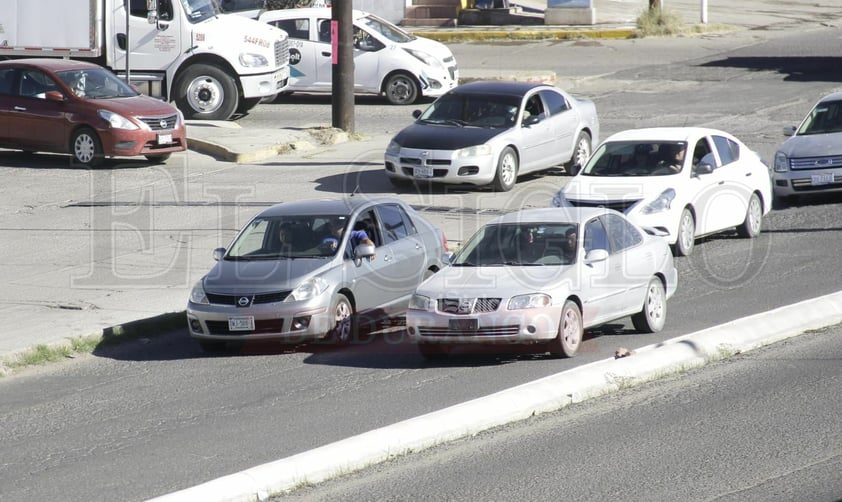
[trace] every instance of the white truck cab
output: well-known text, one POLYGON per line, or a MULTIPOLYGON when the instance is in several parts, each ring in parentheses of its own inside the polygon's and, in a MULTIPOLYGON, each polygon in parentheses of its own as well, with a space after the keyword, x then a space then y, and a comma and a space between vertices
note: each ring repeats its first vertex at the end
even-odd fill
MULTIPOLYGON (((384 94, 391 104, 407 104, 415 102, 420 96, 437 97, 458 85, 458 68, 452 52, 440 42, 412 35, 391 23, 368 12, 354 10, 352 14, 354 34, 354 93, 384 94)), ((331 8, 301 8, 268 11, 261 14, 259 20, 284 30, 289 35, 290 81, 286 91, 321 92, 332 92, 332 67, 331 8)))

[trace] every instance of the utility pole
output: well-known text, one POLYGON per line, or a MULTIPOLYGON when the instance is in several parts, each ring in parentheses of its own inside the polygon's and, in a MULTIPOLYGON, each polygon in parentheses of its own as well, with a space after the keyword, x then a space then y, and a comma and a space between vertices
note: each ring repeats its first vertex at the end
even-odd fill
POLYGON ((332 125, 349 133, 354 133, 354 91, 353 30, 352 4, 351 0, 341 0, 332 2, 331 11, 332 77, 332 125))

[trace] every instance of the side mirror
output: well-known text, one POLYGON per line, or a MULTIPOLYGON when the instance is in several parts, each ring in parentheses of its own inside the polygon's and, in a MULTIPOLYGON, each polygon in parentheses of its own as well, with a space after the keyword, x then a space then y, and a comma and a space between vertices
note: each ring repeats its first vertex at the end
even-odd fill
POLYGON ((414 119, 418 119, 421 116, 422 112, 420 109, 417 109, 412 112, 412 116, 414 119))
POLYGON ((530 115, 523 120, 523 125, 527 127, 536 124, 541 121, 541 116, 539 115, 530 115))
POLYGON ((147 12, 147 20, 148 24, 156 24, 158 20, 158 17, 157 10, 151 10, 147 12))
POLYGON ((783 134, 786 136, 791 136, 795 135, 796 130, 796 126, 787 126, 783 128, 783 134))
POLYGON ((696 166, 693 171, 694 173, 699 175, 710 174, 715 170, 712 164, 706 162, 702 162, 696 166))
POLYGON ((607 260, 608 256, 608 251, 600 248, 601 249, 594 249, 588 252, 587 253, 584 259, 584 264, 590 264, 599 262, 607 260))
POLYGON ((223 248, 216 248, 215 250, 214 248, 212 255, 214 260, 216 261, 220 261, 223 257, 227 249, 223 248))
POLYGON ((61 102, 65 101, 65 96, 59 91, 49 91, 44 94, 46 95, 45 96, 46 100, 50 101, 61 102))
POLYGON ((356 265, 359 266, 361 265, 363 259, 367 258, 370 259, 375 256, 376 251, 374 245, 362 243, 358 244, 354 250, 354 260, 356 265))

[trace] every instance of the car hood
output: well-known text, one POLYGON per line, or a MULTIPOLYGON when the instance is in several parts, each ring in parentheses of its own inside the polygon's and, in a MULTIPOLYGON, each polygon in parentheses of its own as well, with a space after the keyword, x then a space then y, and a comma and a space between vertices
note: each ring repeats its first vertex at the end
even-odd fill
POLYGON ((562 192, 567 199, 596 201, 603 200, 609 201, 650 199, 656 197, 668 188, 675 188, 678 184, 676 178, 681 173, 669 176, 633 177, 612 177, 576 176, 562 188, 562 192))
POLYGON ((205 290, 212 293, 237 294, 268 292, 293 289, 300 284, 303 280, 327 267, 332 260, 322 259, 298 258, 283 260, 263 260, 243 261, 223 260, 218 262, 205 277, 203 281, 205 290))
POLYGON ((434 125, 415 122, 401 131, 392 139, 404 148, 439 150, 453 150, 483 144, 507 130, 504 129, 480 128, 476 127, 463 127, 438 124, 434 125))
POLYGON ((553 289, 573 271, 574 266, 488 266, 478 267, 450 266, 435 274, 419 286, 417 293, 433 298, 492 297, 508 298, 520 294, 540 292, 548 292, 553 289))
POLYGON ((111 111, 127 117, 150 117, 167 116, 177 114, 177 110, 170 105, 160 100, 144 95, 137 95, 139 96, 102 99, 89 99, 88 102, 95 103, 97 107, 111 111))
POLYGON ((448 47, 440 42, 430 39, 422 37, 418 37, 404 44, 397 44, 401 47, 425 52, 433 56, 442 61, 448 58, 453 57, 452 53, 448 47))
POLYGON ((794 136, 788 139, 780 146, 779 150, 789 157, 794 158, 831 156, 842 155, 842 132, 838 133, 833 133, 812 135, 794 136))

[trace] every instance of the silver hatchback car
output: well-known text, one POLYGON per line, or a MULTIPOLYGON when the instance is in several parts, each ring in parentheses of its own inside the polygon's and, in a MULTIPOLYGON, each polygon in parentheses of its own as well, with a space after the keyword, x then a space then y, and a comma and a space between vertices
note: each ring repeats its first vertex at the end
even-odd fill
POLYGON ((351 197, 343 199, 303 201, 278 204, 263 211, 246 224, 227 249, 220 248, 213 251, 217 263, 193 288, 186 308, 190 334, 207 351, 224 348, 226 342, 275 339, 285 343, 300 343, 326 338, 345 343, 356 335, 358 329, 404 312, 415 287, 443 267, 449 258, 444 233, 399 199, 351 197))

